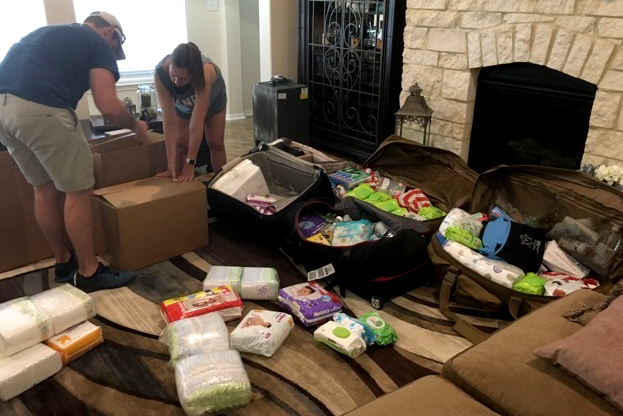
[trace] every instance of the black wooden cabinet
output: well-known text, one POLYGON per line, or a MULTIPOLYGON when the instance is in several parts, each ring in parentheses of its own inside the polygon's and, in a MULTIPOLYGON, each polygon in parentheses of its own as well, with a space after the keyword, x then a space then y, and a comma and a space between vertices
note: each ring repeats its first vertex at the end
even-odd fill
POLYGON ((368 1, 322 0, 299 0, 299 46, 298 81, 309 86, 311 145, 335 150, 359 157, 364 157, 372 153, 382 141, 394 132, 395 120, 394 114, 399 108, 402 72, 403 35, 405 24, 405 0, 368 1))

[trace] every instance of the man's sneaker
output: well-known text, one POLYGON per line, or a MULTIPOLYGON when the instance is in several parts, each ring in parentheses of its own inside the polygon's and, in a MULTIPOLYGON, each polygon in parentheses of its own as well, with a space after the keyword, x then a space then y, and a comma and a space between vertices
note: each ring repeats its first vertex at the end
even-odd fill
POLYGON ((55 282, 60 283, 66 283, 71 282, 74 276, 78 270, 78 263, 77 258, 74 251, 70 249, 70 258, 67 262, 63 263, 56 263, 54 267, 55 275, 55 282))
POLYGON ((135 274, 130 272, 121 272, 108 266, 99 263, 95 274, 91 277, 84 277, 78 272, 75 273, 74 280, 74 286, 83 291, 88 293, 100 290, 118 288, 129 284, 135 279, 135 274))

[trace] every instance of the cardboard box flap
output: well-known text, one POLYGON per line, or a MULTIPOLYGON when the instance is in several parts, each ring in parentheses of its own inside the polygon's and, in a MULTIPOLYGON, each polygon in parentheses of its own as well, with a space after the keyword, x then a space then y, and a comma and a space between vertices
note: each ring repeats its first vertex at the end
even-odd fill
POLYGON ((117 208, 121 208, 135 205, 169 197, 173 197, 179 195, 205 189, 205 185, 198 181, 184 182, 175 182, 168 178, 161 178, 153 177, 95 190, 94 194, 105 199, 111 205, 117 208))
POLYGON ((109 140, 99 144, 92 145, 91 148, 92 153, 109 153, 133 147, 139 146, 140 144, 137 136, 133 134, 131 135, 125 136, 114 139, 109 140))

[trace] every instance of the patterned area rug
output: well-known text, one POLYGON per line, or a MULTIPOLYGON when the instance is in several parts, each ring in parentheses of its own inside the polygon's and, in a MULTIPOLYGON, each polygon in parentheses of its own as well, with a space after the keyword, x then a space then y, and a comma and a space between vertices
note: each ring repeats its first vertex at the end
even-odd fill
MULTIPOLYGON (((277 268, 283 286, 303 282, 303 277, 279 251, 224 223, 217 222, 210 225, 210 244, 206 247, 141 270, 136 280, 130 287, 94 293, 98 315, 91 321, 103 327, 105 342, 61 370, 58 374, 8 402, 0 402, 0 415, 183 415, 177 396, 173 369, 168 366, 167 347, 157 340, 164 325, 157 305, 164 299, 201 290, 201 283, 211 265, 261 266, 277 268)), ((251 416, 278 415, 341 415, 423 376, 438 373, 447 359, 470 346, 469 342, 456 334, 438 309, 433 287, 421 287, 385 303, 380 313, 398 332, 400 339, 394 346, 374 347, 355 359, 350 359, 313 340, 313 329, 296 324, 287 340, 272 358, 243 353, 242 357, 253 387, 253 400, 248 406, 226 414, 251 416)), ((37 293, 54 286, 52 270, 43 269, 0 281, 0 301, 37 293)), ((482 317, 475 311, 455 309, 484 331, 492 332, 507 322, 482 317)), ((347 292, 344 302, 347 314, 356 315, 372 310, 369 302, 347 292)), ((281 310, 277 303, 245 301, 243 314, 253 309, 281 310)), ((238 320, 227 324, 233 330, 238 320)))

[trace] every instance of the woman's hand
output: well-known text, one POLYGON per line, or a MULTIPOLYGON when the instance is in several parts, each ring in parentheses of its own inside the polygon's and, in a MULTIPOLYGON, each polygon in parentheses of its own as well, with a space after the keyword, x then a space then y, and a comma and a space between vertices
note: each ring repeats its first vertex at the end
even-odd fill
POLYGON ((176 180, 176 176, 175 168, 173 167, 167 167, 169 168, 165 171, 157 174, 156 176, 158 177, 167 178, 171 178, 174 180, 176 180))
POLYGON ((185 182, 193 180, 193 179, 195 175, 195 167, 189 163, 185 164, 180 173, 177 177, 173 179, 174 181, 185 182))

